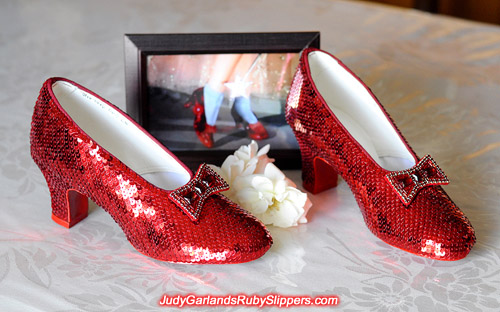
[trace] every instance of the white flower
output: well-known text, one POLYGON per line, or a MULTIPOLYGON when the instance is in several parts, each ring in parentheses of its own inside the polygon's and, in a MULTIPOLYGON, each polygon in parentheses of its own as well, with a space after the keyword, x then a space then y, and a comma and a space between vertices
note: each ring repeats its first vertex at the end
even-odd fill
POLYGON ((272 159, 268 158, 267 153, 270 148, 269 144, 258 150, 258 144, 253 140, 248 146, 244 145, 239 148, 234 154, 227 157, 220 168, 211 164, 210 167, 224 179, 231 187, 229 191, 224 192, 225 195, 232 199, 235 191, 233 187, 234 181, 237 177, 246 176, 262 171, 266 164, 275 161, 272 159))
POLYGON ((296 189, 296 185, 290 180, 272 163, 272 159, 268 158, 269 145, 264 146, 259 152, 257 143, 253 140, 249 145, 240 147, 234 154, 228 157, 220 168, 212 165, 211 167, 225 179, 230 186, 230 190, 224 193, 228 197, 253 214, 264 223, 282 227, 288 227, 307 222, 305 215, 311 204, 306 194, 296 189))

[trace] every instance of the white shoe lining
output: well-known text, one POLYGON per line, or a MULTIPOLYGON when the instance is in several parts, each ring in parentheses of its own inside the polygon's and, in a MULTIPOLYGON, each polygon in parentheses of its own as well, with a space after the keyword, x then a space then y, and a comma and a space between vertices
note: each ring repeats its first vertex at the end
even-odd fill
POLYGON ((182 165, 134 124, 113 108, 101 100, 85 91, 78 88, 72 84, 65 81, 57 81, 52 86, 53 92, 61 106, 80 128, 102 147, 148 181, 158 187, 168 190, 173 190, 187 183, 190 179, 190 174, 182 165))
POLYGON ((415 158, 405 145, 377 103, 368 91, 366 87, 332 57, 322 51, 313 51, 308 54, 308 60, 313 82, 331 110, 353 137, 382 168, 393 171, 407 169, 415 165, 415 158))

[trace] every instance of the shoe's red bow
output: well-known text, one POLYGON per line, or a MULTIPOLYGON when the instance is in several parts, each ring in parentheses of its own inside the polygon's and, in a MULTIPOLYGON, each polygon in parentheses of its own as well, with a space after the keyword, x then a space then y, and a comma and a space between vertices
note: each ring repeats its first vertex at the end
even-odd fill
POLYGON ((448 178, 435 162, 430 155, 426 155, 412 168, 400 171, 393 172, 384 176, 399 196, 405 205, 409 205, 420 189, 430 185, 444 185, 449 183, 448 178))
POLYGON ((216 173, 206 164, 201 164, 194 177, 185 185, 173 191, 169 194, 169 198, 189 216, 192 221, 197 221, 200 215, 205 200, 210 196, 216 193, 227 190, 229 189, 229 185, 216 173))

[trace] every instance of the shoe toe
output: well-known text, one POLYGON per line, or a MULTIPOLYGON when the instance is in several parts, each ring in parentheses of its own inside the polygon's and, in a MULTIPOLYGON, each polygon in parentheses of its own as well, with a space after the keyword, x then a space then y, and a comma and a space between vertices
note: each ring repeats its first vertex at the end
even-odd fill
POLYGON ((236 263, 246 262, 254 260, 260 257, 269 250, 272 244, 272 237, 264 225, 256 218, 234 203, 221 196, 217 196, 216 201, 225 213, 222 213, 219 221, 223 220, 223 224, 218 224, 219 229, 221 230, 220 235, 217 235, 217 241, 220 246, 226 248, 229 252, 225 259, 229 262, 236 263))
POLYGON ((428 189, 420 194, 418 200, 408 208, 418 210, 419 219, 422 221, 417 223, 416 229, 419 234, 418 244, 414 245, 414 253, 434 259, 452 261, 462 259, 469 253, 475 242, 475 232, 470 222, 460 209, 456 206, 441 188, 436 186, 428 189))
POLYGON ((474 229, 467 218, 448 196, 440 186, 434 186, 422 189, 407 207, 398 199, 388 201, 382 212, 378 210, 376 218, 364 218, 368 226, 376 236, 393 246, 420 256, 438 260, 452 261, 464 258, 470 251, 476 241, 474 229), (378 220, 374 224, 373 220, 378 220))
POLYGON ((474 244, 476 239, 474 230, 469 221, 454 203, 446 203, 446 206, 442 207, 443 214, 440 220, 436 224, 434 233, 434 247, 430 241, 422 242, 421 252, 430 254, 431 258, 442 260, 459 260, 467 256, 474 244), (428 243, 431 243, 431 249, 428 248, 428 243))
POLYGON ((254 260, 262 256, 272 246, 272 239, 270 234, 262 223, 241 208, 235 203, 220 195, 215 195, 207 199, 204 205, 202 214, 197 222, 187 221, 184 226, 186 233, 180 233, 176 252, 179 262, 205 264, 242 263, 254 260))

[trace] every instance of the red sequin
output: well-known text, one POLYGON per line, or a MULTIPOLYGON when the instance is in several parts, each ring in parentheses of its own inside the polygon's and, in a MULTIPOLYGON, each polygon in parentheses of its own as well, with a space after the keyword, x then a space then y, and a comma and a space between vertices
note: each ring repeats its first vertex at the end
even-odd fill
POLYGON ((103 101, 107 108, 123 116, 134 126, 144 131, 141 127, 117 108, 90 91, 71 81, 61 78, 51 78, 44 83, 34 109, 30 139, 31 143, 31 155, 46 179, 51 194, 53 219, 62 225, 71 227, 87 216, 87 198, 91 199, 109 213, 122 229, 130 242, 139 252, 156 259, 173 262, 214 264, 247 262, 260 257, 269 249, 272 243, 272 238, 261 222, 225 197, 216 193, 227 186, 224 181, 205 165, 201 166, 196 176, 184 186, 175 191, 169 191, 156 187, 132 170, 89 137, 69 116, 60 105, 50 89, 55 81, 65 81, 103 101), (199 199, 190 205, 184 202, 185 206, 179 208, 179 203, 172 194, 178 194, 188 189, 198 192, 196 188, 200 189, 199 199))
MULTIPOLYGON (((442 260, 457 260, 463 258, 468 254, 475 242, 475 233, 469 221, 438 184, 447 183, 446 175, 428 158, 424 158, 412 169, 401 172, 394 172, 381 168, 367 153, 339 121, 329 108, 319 93, 311 77, 308 61, 308 54, 317 49, 306 49, 303 53, 289 93, 286 110, 287 122, 293 129, 301 150, 303 171, 303 183, 305 188, 312 192, 318 192, 336 185, 336 173, 341 175, 353 192, 368 227, 376 236, 391 245, 421 256, 442 260), (328 165, 332 170, 317 169, 328 165), (403 183, 396 187, 392 183, 403 183), (405 179, 397 180, 401 175, 405 179)), ((370 90, 363 85, 376 101, 396 132, 400 134, 398 129, 370 90)), ((360 81, 346 66, 336 59, 340 65, 360 81)), ((410 153, 418 160, 413 150, 404 141, 410 153)))

